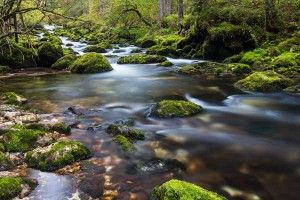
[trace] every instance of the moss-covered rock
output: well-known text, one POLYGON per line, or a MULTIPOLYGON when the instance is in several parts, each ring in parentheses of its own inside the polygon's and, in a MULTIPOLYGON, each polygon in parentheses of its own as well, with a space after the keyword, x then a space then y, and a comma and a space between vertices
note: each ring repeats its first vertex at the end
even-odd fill
POLYGON ((149 55, 157 55, 173 57, 178 57, 179 55, 179 54, 176 49, 175 47, 169 46, 163 46, 158 45, 154 46, 148 49, 146 53, 149 55))
POLYGON ((22 178, 17 178, 19 177, 14 178, 10 177, 4 177, 0 178, 0 199, 3 200, 9 200, 14 198, 18 196, 22 191, 22 187, 21 187, 23 182, 22 178))
POLYGON ((122 135, 116 135, 113 139, 113 141, 117 143, 123 150, 129 152, 133 152, 135 148, 133 142, 133 141, 126 137, 122 135))
POLYGON ((5 143, 4 144, 7 151, 12 152, 26 152, 31 150, 35 148, 36 147, 36 143, 39 138, 40 137, 46 134, 44 131, 37 130, 33 129, 29 129, 21 125, 15 125, 12 129, 4 135, 4 139, 5 143))
POLYGON ((69 54, 71 55, 67 55, 62 57, 55 62, 51 67, 51 68, 59 70, 61 70, 69 68, 71 65, 77 58, 75 55, 69 54))
POLYGON ((31 48, 26 48, 12 42, 9 43, 0 41, 0 65, 8 66, 12 68, 23 68, 36 67, 37 65, 37 54, 35 49, 31 48))
POLYGON ((13 167, 13 163, 11 159, 4 153, 1 150, 0 153, 0 171, 5 171, 11 169, 13 167))
POLYGON ((61 122, 62 123, 57 123, 53 125, 52 125, 51 129, 54 131, 59 132, 59 133, 69 135, 71 132, 71 126, 68 125, 68 124, 61 122))
POLYGON ((217 68, 222 68, 226 65, 220 63, 210 62, 200 62, 202 63, 191 64, 183 65, 178 71, 178 73, 188 75, 214 75, 217 68))
POLYGON ((62 41, 58 36, 52 35, 47 35, 47 36, 41 39, 40 41, 44 42, 48 42, 52 44, 59 45, 63 44, 62 43, 62 41))
POLYGON ((92 45, 87 47, 84 49, 84 52, 88 53, 89 52, 101 53, 105 53, 107 52, 105 48, 104 49, 102 45, 92 45))
POLYGON ((300 54, 298 53, 285 52, 277 57, 272 61, 272 64, 278 67, 285 67, 300 66, 300 54))
POLYGON ((60 45, 56 45, 49 42, 45 42, 38 48, 39 64, 43 67, 51 67, 57 60, 63 56, 63 50, 61 46, 60 45))
POLYGON ((8 66, 4 66, 0 65, 0 74, 7 73, 11 71, 11 70, 8 66))
POLYGON ((118 135, 122 135, 133 140, 144 140, 145 138, 145 132, 141 130, 131 127, 124 125, 120 125, 112 124, 108 126, 107 130, 106 130, 108 134, 110 134, 114 136, 118 135))
POLYGON ((200 113, 203 109, 202 107, 193 103, 188 101, 178 100, 163 100, 156 104, 153 110, 153 115, 159 117, 163 118, 176 117, 186 117, 194 115, 200 113))
POLYGON ((80 142, 67 140, 63 140, 52 144, 47 147, 38 148, 26 153, 25 158, 26 163, 31 167, 39 169, 43 171, 53 171, 71 164, 77 161, 86 159, 90 157, 90 151, 82 144, 80 142))
POLYGON ((87 53, 87 54, 80 56, 70 67, 70 69, 72 73, 77 73, 81 74, 86 73, 98 73, 107 72, 113 70, 112 66, 111 66, 106 57, 96 53, 87 53))
POLYGON ((239 53, 242 51, 254 49, 256 45, 255 41, 247 27, 232 24, 224 22, 216 26, 209 28, 207 37, 203 45, 203 55, 205 59, 215 59, 222 60, 226 58, 239 53))
POLYGON ((160 63, 159 66, 165 67, 169 67, 173 66, 173 63, 169 61, 167 61, 160 63))
POLYGON ((194 184, 174 179, 165 183, 160 186, 154 188, 151 194, 151 200, 225 200, 226 198, 221 196, 216 193, 207 190, 201 187, 194 184))
POLYGON ((144 64, 161 63, 167 61, 167 59, 165 57, 156 55, 152 55, 136 54, 137 55, 133 55, 122 57, 118 60, 118 64, 144 64))
POLYGON ((38 181, 23 177, 0 177, 0 199, 3 200, 18 199, 22 199, 32 191, 37 185, 37 182, 38 181))
POLYGON ((260 62, 264 60, 263 59, 267 56, 267 54, 266 50, 262 49, 257 49, 253 51, 249 51, 244 54, 240 61, 245 64, 252 65, 256 63, 256 62, 260 62))
POLYGON ((292 83, 292 81, 284 76, 272 71, 267 71, 263 72, 256 72, 241 80, 236 83, 235 82, 235 87, 239 88, 243 90, 251 91, 266 92, 273 92, 280 91, 285 88, 289 87, 292 83))
POLYGON ((155 40, 150 38, 143 38, 137 41, 138 45, 142 47, 143 48, 149 48, 156 45, 157 44, 155 40))
POLYGON ((2 101, 6 104, 19 105, 25 104, 27 101, 27 99, 13 92, 7 92, 2 94, 1 93, 1 97, 0 95, 2 101))
POLYGON ((252 71, 251 67, 249 65, 240 63, 231 63, 233 64, 224 65, 224 67, 216 69, 215 73, 220 76, 225 75, 229 75, 238 76, 238 77, 246 75, 251 73, 252 71))

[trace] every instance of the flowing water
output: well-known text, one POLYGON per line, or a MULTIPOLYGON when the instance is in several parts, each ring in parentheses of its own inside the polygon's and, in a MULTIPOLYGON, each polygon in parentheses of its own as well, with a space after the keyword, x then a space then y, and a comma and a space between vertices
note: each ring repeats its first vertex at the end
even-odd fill
MULTIPOLYGON (((155 65, 120 65, 116 63, 118 57, 130 54, 130 51, 138 47, 120 47, 124 52, 114 54, 112 49, 105 55, 114 55, 109 58, 114 70, 106 73, 82 75, 66 74, 31 77, 18 77, 5 80, 1 91, 15 91, 31 99, 31 105, 42 112, 66 112, 68 107, 75 106, 83 110, 84 114, 74 118, 81 125, 73 130, 72 139, 80 140, 90 148, 96 161, 107 169, 104 175, 107 186, 103 186, 106 193, 118 189, 119 199, 147 199, 151 188, 172 178, 177 178, 195 183, 224 195, 230 199, 250 199, 257 200, 261 199, 280 200, 284 199, 295 200, 299 199, 300 183, 300 98, 283 94, 245 94, 234 89, 229 81, 211 80, 204 80, 177 75, 174 71, 182 64, 201 61, 168 58, 176 65, 169 68, 159 67, 155 65), (136 143, 137 151, 132 155, 128 155, 121 151, 118 147, 105 132, 106 125, 115 121, 133 117, 136 127, 147 131, 146 140, 136 143), (205 112, 189 118, 177 119, 157 119, 146 115, 148 110, 155 101, 166 98, 179 99, 187 99, 204 107, 205 112)), ((78 195, 75 178, 71 176, 62 176, 32 170, 31 175, 39 180, 39 187, 30 195, 29 199, 77 199, 78 195)), ((83 43, 70 41, 62 36, 63 44, 72 43, 74 50, 80 54, 87 45, 83 43)))

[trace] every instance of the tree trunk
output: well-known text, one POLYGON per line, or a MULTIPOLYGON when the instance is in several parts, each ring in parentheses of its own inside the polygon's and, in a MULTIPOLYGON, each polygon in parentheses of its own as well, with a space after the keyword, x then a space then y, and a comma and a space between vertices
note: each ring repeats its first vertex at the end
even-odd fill
POLYGON ((19 42, 18 33, 17 34, 18 30, 17 18, 17 14, 15 14, 13 18, 14 22, 14 29, 15 35, 14 33, 15 37, 15 42, 18 43, 19 42))
POLYGON ((265 23, 266 29, 267 31, 276 32, 278 31, 278 18, 276 9, 275 0, 265 0, 265 23))
POLYGON ((165 15, 165 1, 163 0, 158 0, 159 15, 159 17, 158 21, 160 26, 162 25, 162 22, 165 15))
POLYGON ((183 31, 182 30, 182 23, 184 16, 183 0, 178 0, 178 11, 177 9, 178 15, 178 20, 179 32, 183 31))
POLYGON ((164 12, 166 16, 172 14, 172 0, 164 0, 164 5, 165 3, 164 8, 165 8, 165 12, 164 12))

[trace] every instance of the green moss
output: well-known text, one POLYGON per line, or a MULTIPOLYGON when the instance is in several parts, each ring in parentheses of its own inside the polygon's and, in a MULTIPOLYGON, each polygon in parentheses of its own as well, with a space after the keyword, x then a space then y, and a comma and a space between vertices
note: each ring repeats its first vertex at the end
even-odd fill
POLYGON ((47 147, 39 148, 32 151, 26 153, 25 158, 26 163, 31 167, 39 169, 43 171, 53 171, 71 164, 77 161, 86 159, 90 157, 90 152, 82 143, 75 141, 63 140, 65 141, 59 141, 47 147))
POLYGON ((222 62, 226 63, 236 63, 240 62, 240 61, 242 58, 244 53, 239 53, 241 54, 237 54, 227 58, 222 62))
POLYGON ((136 54, 137 55, 133 55, 122 57, 118 60, 118 64, 144 64, 159 63, 163 62, 167 60, 165 57, 156 55, 152 55, 136 54))
MULTIPOLYGON (((233 64, 229 64, 224 66, 222 74, 223 73, 227 73, 232 74, 236 76, 241 76, 246 75, 252 72, 252 70, 250 66, 246 64, 238 63, 231 63, 233 64)), ((217 71, 222 71, 222 70, 220 70, 220 67, 217 71)))
POLYGON ((159 44, 163 46, 171 46, 177 44, 181 39, 182 41, 182 37, 180 35, 174 34, 169 34, 171 35, 167 35, 159 36, 155 38, 158 44, 159 44))
POLYGON ((11 70, 8 66, 4 66, 0 65, 0 74, 5 73, 7 73, 11 71, 11 70))
POLYGON ((13 127, 13 129, 6 133, 4 136, 6 142, 5 145, 7 151, 12 152, 25 152, 29 151, 33 149, 36 141, 38 140, 39 136, 41 136, 45 134, 45 132, 43 131, 32 129, 28 129, 25 127, 21 125, 17 125, 13 127))
POLYGON ((130 127, 124 125, 120 125, 110 124, 107 129, 107 133, 115 136, 118 135, 122 135, 132 140, 144 140, 145 138, 145 132, 141 130, 131 127, 130 127))
POLYGON ((13 92, 8 92, 1 94, 1 98, 5 104, 21 105, 25 103, 26 103, 27 100, 23 97, 13 92))
POLYGON ((148 55, 157 55, 173 57, 178 57, 179 55, 175 47, 169 46, 163 46, 158 45, 154 46, 148 49, 147 52, 148 55))
POLYGON ((1 178, 0 179, 0 199, 2 200, 6 200, 13 199, 13 198, 18 196, 21 192, 22 191, 22 187, 21 186, 23 182, 22 178, 21 178, 3 177, 1 178))
POLYGON ((0 151, 3 152, 5 151, 5 145, 2 143, 0 143, 0 151))
POLYGON ((95 53, 87 53, 87 54, 80 56, 70 67, 70 69, 72 73, 80 73, 78 74, 87 73, 98 73, 107 72, 113 70, 113 69, 107 59, 107 58, 99 54, 95 53))
POLYGON ((51 67, 57 60, 63 56, 63 50, 61 46, 60 45, 56 45, 49 42, 45 42, 38 48, 39 64, 43 67, 51 67))
POLYGON ((59 37, 52 35, 48 35, 48 36, 41 39, 40 41, 44 42, 48 42, 52 44, 59 45, 63 44, 62 43, 62 41, 59 37))
POLYGON ((256 72, 250 75, 244 79, 239 81, 235 84, 236 87, 241 89, 250 91, 269 92, 274 92, 279 91, 291 85, 292 81, 284 76, 272 71, 267 71, 263 72, 256 72))
POLYGON ((279 67, 285 67, 300 66, 300 57, 299 59, 300 54, 298 53, 285 52, 277 57, 272 61, 272 64, 279 67))
POLYGON ((173 63, 169 61, 167 61, 160 63, 159 66, 166 67, 174 66, 173 65, 173 63))
POLYGON ((114 137, 113 140, 115 142, 119 145, 120 145, 123 150, 129 152, 135 151, 133 150, 135 149, 133 143, 130 139, 129 139, 122 135, 118 135, 114 137))
POLYGON ((154 114, 155 116, 164 118, 171 117, 185 117, 193 115, 201 112, 203 109, 202 107, 195 104, 191 102, 180 100, 164 100, 156 104, 154 110, 154 114))
POLYGON ((263 60, 263 59, 267 54, 267 52, 263 49, 255 49, 257 50, 247 52, 244 54, 241 60, 241 62, 246 64, 253 65, 255 62, 259 62, 263 60))
POLYGON ((59 70, 61 70, 69 68, 71 65, 77 58, 76 56, 71 54, 72 55, 67 55, 63 57, 62 57, 55 62, 51 67, 51 68, 59 70))
POLYGON ((71 132, 71 128, 68 124, 64 123, 57 123, 52 126, 52 130, 60 133, 63 134, 69 135, 71 132))
POLYGON ((216 193, 207 190, 201 187, 194 184, 174 179, 165 183, 160 186, 154 188, 151 194, 151 200, 225 200, 226 198, 221 196, 216 193))
POLYGON ((145 37, 140 39, 137 41, 137 44, 143 48, 149 48, 156 45, 157 44, 155 40, 151 38, 145 37))

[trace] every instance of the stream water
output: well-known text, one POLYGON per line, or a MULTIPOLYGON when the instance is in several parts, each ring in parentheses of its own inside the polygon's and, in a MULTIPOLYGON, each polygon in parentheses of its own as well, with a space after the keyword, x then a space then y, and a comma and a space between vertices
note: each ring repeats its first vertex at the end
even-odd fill
MULTIPOLYGON (((73 130, 71 138, 81 141, 90 148, 96 161, 106 168, 104 176, 107 183, 104 187, 104 194, 117 190, 119 194, 118 199, 147 199, 152 188, 172 178, 177 178, 195 183, 224 195, 230 199, 247 199, 257 200, 261 199, 280 200, 286 199, 293 200, 299 199, 300 183, 300 98, 283 94, 245 94, 235 90, 230 82, 214 80, 203 80, 178 75, 173 71, 185 63, 200 62, 191 60, 179 59, 170 59, 175 65, 169 68, 159 67, 155 65, 119 65, 115 62, 121 56, 127 55, 137 46, 119 47, 125 52, 113 53, 114 49, 107 53, 114 56, 109 58, 114 70, 106 73, 82 75, 66 74, 31 77, 19 77, 7 79, 0 90, 5 91, 15 91, 29 98, 32 106, 42 112, 65 112, 71 105, 85 110, 84 114, 76 118, 80 125, 73 130), (136 144, 137 151, 132 155, 124 154, 104 131, 106 124, 128 118, 134 118, 136 127, 147 131, 146 140, 136 144), (187 99, 204 107, 205 112, 190 118, 176 119, 159 119, 146 116, 147 110, 154 102, 164 98, 187 99), (179 163, 171 159, 176 159, 179 163)), ((73 176, 63 176, 31 170, 31 175, 39 180, 39 186, 29 197, 29 199, 57 200, 64 199, 78 199, 76 182, 73 176)), ((71 43, 74 50, 80 54, 87 45, 81 42, 74 42, 62 37, 64 45, 71 43)))

